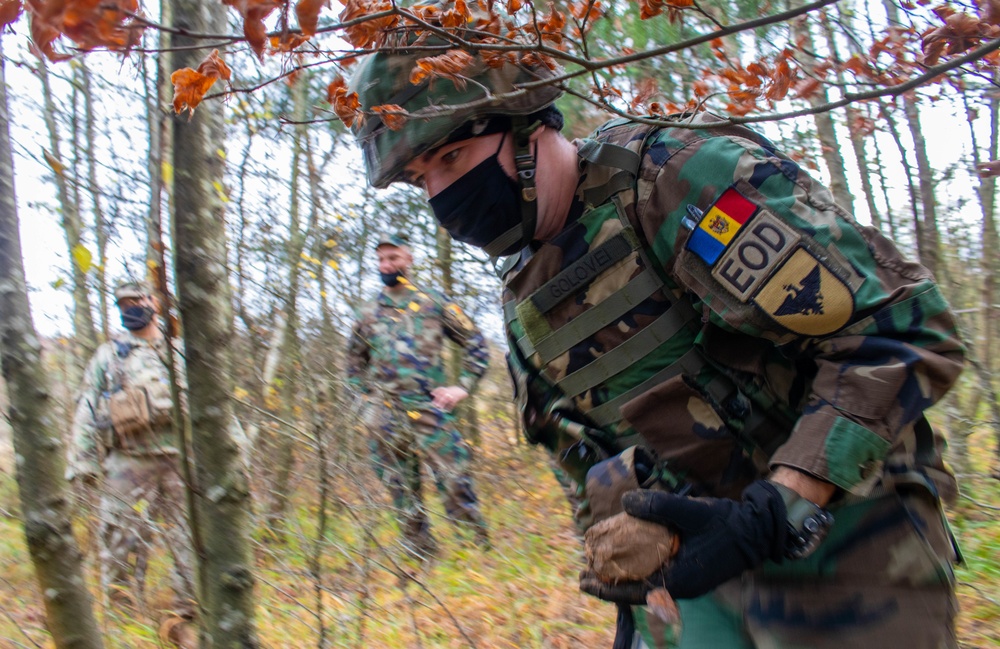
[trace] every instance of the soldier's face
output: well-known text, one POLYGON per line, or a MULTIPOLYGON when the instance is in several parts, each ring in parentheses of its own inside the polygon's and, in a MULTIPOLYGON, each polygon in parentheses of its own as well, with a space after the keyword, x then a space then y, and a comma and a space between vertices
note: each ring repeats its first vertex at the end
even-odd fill
MULTIPOLYGON (((406 167, 408 181, 424 188, 431 199, 482 162, 497 153, 503 133, 493 133, 448 144, 426 153, 409 163, 406 167)), ((513 178, 515 174, 512 139, 509 135, 505 139, 499 153, 499 161, 503 169, 513 178)))
POLYGON ((159 313, 159 302, 154 296, 144 296, 140 298, 130 297, 125 297, 120 299, 117 304, 119 310, 124 312, 127 309, 131 307, 148 307, 152 309, 154 313, 159 313))
POLYGON ((408 249, 404 247, 398 247, 391 245, 382 245, 376 250, 379 264, 379 272, 387 274, 395 272, 399 272, 405 276, 412 263, 412 256, 408 249))

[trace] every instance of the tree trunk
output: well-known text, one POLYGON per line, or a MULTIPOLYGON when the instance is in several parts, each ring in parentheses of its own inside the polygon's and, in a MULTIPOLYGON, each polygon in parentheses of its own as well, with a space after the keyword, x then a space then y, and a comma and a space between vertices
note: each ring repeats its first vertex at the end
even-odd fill
POLYGON ((61 432, 57 427, 47 375, 41 359, 41 344, 33 326, 25 279, 14 188, 14 171, 10 135, 10 120, 2 48, 0 39, 0 347, 2 351, 2 373, 8 387, 14 450, 18 459, 16 471, 26 539, 46 611, 46 624, 57 649, 100 649, 103 645, 92 607, 92 599, 85 585, 82 557, 72 532, 62 451, 61 432))
POLYGON ((81 235, 83 227, 80 219, 78 207, 71 198, 69 184, 65 175, 67 170, 61 154, 61 140, 56 119, 56 110, 49 81, 47 65, 44 60, 39 60, 38 67, 39 77, 42 83, 44 107, 44 119, 49 135, 50 151, 45 154, 54 175, 62 219, 62 225, 65 235, 69 254, 74 308, 74 330, 78 347, 76 356, 81 365, 96 350, 97 341, 85 271, 77 260, 77 251, 82 250, 81 235))
POLYGON ((934 191, 934 173, 929 161, 925 139, 922 132, 915 96, 908 93, 903 96, 904 107, 911 136, 918 174, 917 178, 920 195, 921 217, 917 224, 919 259, 937 278, 942 279, 941 273, 945 270, 941 264, 939 236, 937 227, 936 202, 934 191))
POLYGON ((98 180, 96 160, 96 153, 95 121, 91 80, 91 76, 85 60, 81 58, 79 65, 84 106, 84 122, 87 164, 88 187, 93 203, 95 235, 97 247, 97 261, 95 266, 100 314, 101 331, 105 340, 109 338, 108 305, 107 297, 109 293, 106 278, 107 248, 109 228, 102 207, 100 186, 98 180))
MULTIPOLYGON (((296 417, 296 402, 298 398, 298 370, 300 363, 298 298, 301 281, 300 266, 308 233, 315 224, 310 218, 310 227, 303 231, 301 227, 301 204, 299 190, 306 126, 303 119, 305 112, 304 81, 300 80, 292 86, 293 120, 296 125, 293 131, 291 173, 289 184, 290 197, 288 241, 286 247, 286 259, 288 266, 288 282, 286 287, 285 315, 286 323, 281 341, 280 364, 282 381, 276 386, 279 398, 280 416, 283 421, 293 422, 296 417)), ((296 461, 295 453, 296 439, 293 430, 275 436, 277 467, 267 515, 268 528, 279 542, 284 542, 285 524, 291 488, 290 480, 296 461)))
MULTIPOLYGON (((853 214, 853 198, 849 189, 844 161, 840 148, 832 113, 828 111, 813 115, 822 156, 830 175, 829 188, 836 203, 853 214)), ((793 23, 793 30, 804 49, 809 52, 815 51, 814 39, 810 27, 811 21, 801 20, 793 23)), ((825 85, 820 90, 810 97, 808 101, 814 107, 826 104, 830 101, 825 85)), ((813 64, 808 56, 801 59, 802 66, 809 74, 813 74, 813 64)), ((797 0, 793 0, 789 4, 790 9, 802 4, 797 0)))
MULTIPOLYGON (((915 223, 919 260, 925 266, 940 280, 944 268, 940 266, 940 247, 937 226, 933 171, 930 164, 919 118, 916 91, 911 91, 902 95, 903 107, 911 137, 917 170, 920 213, 915 223)), ((889 0, 882 0, 890 23, 899 24, 898 7, 889 0)))
MULTIPOLYGON (((860 176, 862 192, 869 212, 872 225, 881 230, 881 216, 875 202, 874 191, 870 176, 869 164, 865 144, 865 138, 861 129, 854 127, 861 118, 861 112, 856 106, 848 105, 845 109, 847 120, 847 130, 860 176)), ((833 28, 833 21, 826 20, 821 23, 828 48, 835 60, 841 61, 833 28)), ((846 77, 840 67, 836 67, 836 79, 839 87, 846 90, 848 86, 846 77)), ((835 9, 842 18, 842 7, 838 4, 835 9)), ((857 42, 848 38, 848 42, 853 44, 857 42)))
MULTIPOLYGON (((983 306, 982 331, 977 369, 981 382, 995 398, 995 389, 992 380, 1000 363, 996 359, 996 331, 1000 308, 996 291, 996 277, 1000 255, 1000 238, 997 231, 995 214, 997 181, 995 177, 985 177, 980 179, 978 191, 983 218, 982 231, 982 269, 983 280, 980 300, 983 306)), ((1000 99, 992 93, 987 93, 990 116, 990 140, 986 154, 986 160, 995 160, 1000 154, 1000 99)), ((995 426, 995 447, 991 474, 1000 480, 1000 426, 995 426)), ((972 142, 973 160, 976 165, 984 161, 980 155, 975 132, 970 114, 969 125, 972 142)), ((962 93, 966 111, 970 111, 967 95, 962 93)))
MULTIPOLYGON (((192 447, 195 466, 196 522, 201 524, 202 547, 196 548, 200 561, 200 604, 203 615, 202 644, 217 649, 243 649, 260 646, 254 625, 253 560, 250 542, 250 496, 247 476, 239 448, 231 433, 234 419, 231 397, 233 390, 231 347, 233 327, 223 203, 216 188, 224 181, 224 161, 217 151, 225 142, 222 102, 206 101, 192 116, 175 116, 172 122, 172 137, 175 264, 179 310, 183 326, 189 388, 188 397, 192 447)), ((193 0, 177 0, 173 7, 175 33, 171 34, 171 69, 197 68, 206 54, 197 41, 185 34, 224 32, 226 25, 224 5, 193 0)))
MULTIPOLYGON (((168 104, 167 93, 171 87, 165 67, 169 57, 154 57, 155 74, 151 80, 147 72, 147 62, 143 60, 140 67, 143 73, 148 144, 147 169, 149 180, 150 201, 146 221, 146 260, 149 268, 155 269, 154 274, 159 273, 165 261, 165 247, 162 240, 162 201, 165 188, 169 193, 169 181, 165 183, 165 173, 172 177, 172 165, 170 157, 170 133, 164 109, 168 104)), ((160 24, 170 24, 172 5, 168 2, 161 4, 160 24)), ((160 32, 160 48, 165 50, 169 44, 167 34, 160 32)), ((162 268, 162 274, 166 277, 166 270, 162 268)))

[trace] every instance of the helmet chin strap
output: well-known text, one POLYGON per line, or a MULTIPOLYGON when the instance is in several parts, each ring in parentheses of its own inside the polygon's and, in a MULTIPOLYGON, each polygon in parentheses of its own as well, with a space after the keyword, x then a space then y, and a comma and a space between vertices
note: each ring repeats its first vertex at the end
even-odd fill
POLYGON ((541 121, 528 122, 527 117, 522 115, 511 117, 516 175, 516 179, 520 187, 521 223, 502 234, 485 247, 484 251, 492 257, 496 257, 519 241, 522 248, 529 244, 535 233, 537 222, 537 189, 535 184, 536 158, 530 153, 530 135, 541 126, 541 121))

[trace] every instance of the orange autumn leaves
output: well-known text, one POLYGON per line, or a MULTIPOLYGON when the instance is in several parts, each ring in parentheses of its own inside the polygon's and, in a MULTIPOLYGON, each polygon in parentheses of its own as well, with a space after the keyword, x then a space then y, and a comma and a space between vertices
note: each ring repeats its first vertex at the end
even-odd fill
MULTIPOLYGON (((272 12, 286 5, 282 0, 222 0, 223 4, 231 7, 243 17, 243 29, 246 40, 259 59, 263 58, 264 47, 268 40, 266 27, 264 22, 272 12)), ((290 41, 278 39, 276 50, 288 51, 303 43, 316 33, 320 11, 327 5, 328 0, 299 0, 294 7, 301 34, 290 34, 290 41), (293 48, 289 42, 296 42, 293 48)))
POLYGON ((192 113, 218 78, 228 81, 231 77, 231 70, 220 57, 218 50, 214 50, 200 65, 197 70, 186 68, 172 72, 171 81, 174 86, 174 93, 173 105, 175 112, 180 113, 185 109, 192 113))
MULTIPOLYGON (((56 50, 56 43, 60 37, 66 36, 79 50, 88 51, 102 47, 115 51, 127 52, 138 42, 145 27, 137 0, 25 0, 24 6, 29 14, 31 38, 37 51, 53 61, 69 59, 70 55, 56 50)), ((0 27, 10 24, 20 16, 20 0, 3 0, 0 10, 0 27)))

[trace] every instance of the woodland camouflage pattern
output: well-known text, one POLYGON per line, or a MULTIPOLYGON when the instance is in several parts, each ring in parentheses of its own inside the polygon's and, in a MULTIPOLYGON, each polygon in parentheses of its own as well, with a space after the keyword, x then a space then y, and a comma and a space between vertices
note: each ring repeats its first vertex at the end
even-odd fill
MULTIPOLYGON (((939 498, 955 499, 957 484, 942 462, 942 441, 927 428, 922 412, 941 398, 961 373, 965 353, 946 303, 927 269, 902 257, 890 241, 834 204, 831 194, 764 138, 742 127, 708 127, 718 119, 704 113, 688 118, 702 129, 656 128, 618 120, 599 128, 592 139, 625 147, 639 156, 638 181, 622 183, 619 168, 584 162, 578 197, 585 207, 582 216, 532 254, 513 260, 503 286, 514 379, 529 438, 549 448, 578 485, 587 485, 587 471, 597 463, 641 442, 655 451, 668 489, 681 479, 701 494, 737 498, 744 487, 779 464, 793 467, 839 486, 845 495, 831 507, 838 523, 814 558, 764 568, 740 581, 706 597, 727 600, 733 623, 727 646, 753 646, 740 629, 744 616, 757 647, 833 646, 849 636, 861 647, 890 637, 892 646, 950 647, 954 604, 950 563, 956 557, 940 512, 939 498), (635 303, 626 314, 558 354, 539 352, 563 326, 598 306, 648 269, 664 284, 635 303), (573 374, 647 331, 673 304, 692 307, 675 328, 609 378, 589 387, 573 374), (588 282, 572 283, 587 255, 618 235, 643 242, 588 282), (595 425, 600 407, 627 393, 617 421, 595 425), (677 361, 683 372, 656 384, 643 383, 677 361), (926 604, 927 616, 915 620, 911 612, 926 604)), ((696 600, 682 604, 682 617, 689 628, 726 627, 703 611, 720 610, 696 600)), ((585 502, 577 514, 582 528, 595 522, 585 502)))
POLYGON ((485 339, 461 308, 438 291, 418 289, 407 282, 408 291, 397 300, 384 291, 362 306, 349 343, 348 380, 355 388, 367 393, 376 391, 413 406, 430 407, 430 392, 437 387, 447 385, 442 353, 446 336, 466 351, 458 384, 471 393, 486 370, 489 362, 485 339))
POLYGON ((348 378, 355 388, 369 395, 363 422, 369 434, 375 470, 390 491, 406 537, 424 551, 431 542, 426 512, 422 502, 420 479, 420 461, 426 462, 432 469, 448 515, 452 520, 472 523, 482 535, 485 527, 469 473, 471 451, 458 432, 454 415, 432 406, 431 390, 448 385, 442 356, 445 335, 464 349, 463 368, 457 383, 470 394, 488 367, 488 350, 483 336, 459 307, 437 291, 423 291, 406 282, 407 291, 397 299, 384 291, 363 306, 354 327, 348 350, 348 378))
MULTIPOLYGON (((162 339, 154 343, 126 334, 101 345, 87 366, 78 399, 73 424, 71 453, 66 477, 103 475, 100 509, 101 562, 102 584, 115 600, 128 591, 133 578, 141 598, 149 549, 154 540, 160 540, 174 561, 170 576, 174 594, 173 611, 183 617, 193 617, 195 612, 194 563, 192 545, 185 512, 185 488, 179 472, 177 448, 169 411, 171 405, 165 343, 162 339), (126 442, 112 431, 108 402, 111 395, 124 387, 144 389, 155 409, 155 422, 147 433, 129 436, 126 442)), ((183 371, 177 375, 183 382, 183 371)))
POLYGON ((349 92, 356 92, 363 111, 383 105, 400 105, 413 115, 400 129, 389 130, 376 115, 354 123, 352 129, 363 151, 369 183, 381 189, 401 178, 404 166, 423 153, 445 143, 453 132, 469 122, 485 116, 529 114, 551 105, 562 92, 554 86, 546 85, 511 96, 496 96, 514 91, 517 85, 554 76, 554 72, 543 66, 534 67, 510 65, 488 68, 480 56, 461 75, 477 82, 460 84, 446 78, 410 84, 410 74, 420 58, 444 54, 448 49, 447 44, 433 36, 420 42, 425 49, 410 52, 379 51, 362 59, 350 80, 349 92), (442 114, 440 106, 462 106, 442 114), (427 48, 441 45, 440 53, 427 48))

